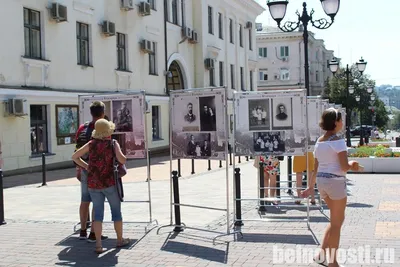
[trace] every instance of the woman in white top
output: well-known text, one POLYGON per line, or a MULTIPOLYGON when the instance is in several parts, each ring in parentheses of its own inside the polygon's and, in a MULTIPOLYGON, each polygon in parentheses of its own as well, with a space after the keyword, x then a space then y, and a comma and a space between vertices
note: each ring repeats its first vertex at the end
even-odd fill
POLYGON ((324 235, 320 253, 313 259, 317 262, 328 267, 339 267, 336 258, 339 245, 341 228, 344 220, 347 199, 346 180, 346 173, 350 170, 357 171, 361 170, 357 161, 348 161, 347 152, 347 147, 344 139, 339 138, 336 134, 342 129, 343 125, 341 114, 335 109, 331 108, 324 111, 319 125, 326 133, 319 138, 315 146, 314 153, 315 160, 314 171, 307 189, 302 192, 302 197, 306 197, 313 193, 316 181, 317 179, 317 186, 321 196, 327 205, 330 211, 330 223, 327 227, 324 235))

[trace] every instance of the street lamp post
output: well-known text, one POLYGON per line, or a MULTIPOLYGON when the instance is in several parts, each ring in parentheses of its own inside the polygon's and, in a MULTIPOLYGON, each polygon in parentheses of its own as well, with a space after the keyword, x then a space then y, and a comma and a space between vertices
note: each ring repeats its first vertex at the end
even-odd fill
MULTIPOLYGON (((346 76, 346 110, 350 115, 351 113, 351 109, 349 104, 350 98, 349 94, 353 94, 351 93, 354 92, 354 88, 350 85, 350 74, 352 74, 351 69, 350 70, 348 63, 344 72, 346 76)), ((351 137, 350 133, 351 121, 351 116, 346 116, 346 132, 347 146, 351 148, 351 137)), ((361 74, 356 77, 351 77, 358 80, 362 75, 366 68, 367 62, 366 63, 362 57, 356 64, 357 68, 360 73, 361 74)), ((339 69, 339 62, 335 59, 337 58, 333 58, 329 63, 329 67, 332 73, 335 75, 339 69)))
POLYGON ((308 23, 309 23, 316 28, 321 29, 326 29, 330 27, 333 23, 336 15, 339 9, 340 4, 340 0, 320 0, 325 13, 331 18, 331 22, 324 18, 315 20, 313 18, 314 10, 311 10, 310 14, 308 14, 306 1, 303 4, 303 11, 301 15, 297 10, 296 14, 298 17, 298 21, 292 22, 288 21, 281 25, 282 20, 285 16, 288 3, 288 0, 282 0, 274 1, 268 0, 267 4, 269 8, 270 13, 272 17, 277 23, 279 29, 285 32, 292 32, 299 28, 301 22, 303 26, 304 51, 305 69, 305 85, 307 92, 307 96, 310 96, 309 75, 308 48, 308 23))

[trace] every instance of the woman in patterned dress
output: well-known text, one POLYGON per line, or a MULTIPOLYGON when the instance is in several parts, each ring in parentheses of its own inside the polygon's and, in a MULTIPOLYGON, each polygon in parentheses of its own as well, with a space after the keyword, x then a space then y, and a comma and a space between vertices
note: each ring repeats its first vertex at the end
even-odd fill
MULTIPOLYGON (((255 159, 254 163, 254 167, 259 168, 259 163, 262 162, 264 163, 264 187, 276 187, 276 179, 280 172, 280 163, 278 158, 274 156, 270 155, 266 156, 256 156, 255 159)), ((265 190, 264 197, 267 198, 269 197, 274 198, 276 195, 276 189, 269 189, 269 196, 268 194, 268 190, 265 190)), ((278 201, 273 201, 272 204, 274 205, 278 205, 278 201)))

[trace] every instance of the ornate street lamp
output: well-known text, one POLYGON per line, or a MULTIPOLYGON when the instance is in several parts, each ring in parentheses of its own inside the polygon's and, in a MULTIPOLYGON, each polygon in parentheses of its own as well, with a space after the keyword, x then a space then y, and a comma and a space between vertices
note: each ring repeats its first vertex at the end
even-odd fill
POLYGON ((276 22, 279 28, 280 29, 285 32, 292 32, 296 30, 302 23, 304 30, 303 28, 304 51, 305 73, 305 85, 307 92, 307 96, 311 95, 310 94, 309 89, 309 71, 308 48, 308 25, 310 22, 312 26, 319 29, 326 29, 330 27, 333 23, 336 15, 339 9, 340 4, 340 0, 320 0, 325 13, 330 17, 331 22, 324 18, 313 20, 314 9, 311 10, 310 14, 308 14, 306 1, 303 4, 303 11, 301 15, 297 10, 296 15, 298 16, 298 20, 293 22, 288 21, 281 25, 281 21, 285 18, 288 2, 287 0, 282 0, 274 1, 268 0, 267 5, 269 9, 270 13, 272 17, 276 22))
MULTIPOLYGON (((354 93, 354 87, 350 85, 350 80, 351 68, 350 70, 348 63, 344 72, 346 76, 346 106, 346 110, 351 110, 349 102, 350 100, 350 94, 354 93)), ((360 74, 360 75, 356 77, 351 77, 355 80, 353 80, 354 84, 359 84, 358 80, 362 75, 366 68, 367 63, 361 56, 361 59, 357 62, 356 63, 357 68, 360 74)), ((350 132, 351 122, 351 118, 350 116, 346 116, 346 132, 347 146, 350 147, 351 145, 351 137, 350 132)), ((334 75, 338 72, 339 68, 339 63, 336 58, 334 58, 329 62, 329 67, 331 71, 334 75)))

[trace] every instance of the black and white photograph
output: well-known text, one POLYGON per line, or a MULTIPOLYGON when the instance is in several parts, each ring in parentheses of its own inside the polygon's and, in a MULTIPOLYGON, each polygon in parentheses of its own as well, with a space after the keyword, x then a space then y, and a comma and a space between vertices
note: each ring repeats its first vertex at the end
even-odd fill
POLYGON ((248 110, 249 118, 249 130, 252 131, 256 131, 269 130, 270 128, 270 120, 269 99, 263 99, 261 100, 249 100, 248 102, 249 112, 248 110))
POLYGON ((216 115, 215 100, 215 96, 207 96, 203 97, 199 97, 200 117, 200 131, 206 132, 209 131, 216 131, 216 119, 217 113, 216 115))
POLYGON ((173 104, 173 130, 180 132, 199 132, 200 130, 199 97, 195 96, 177 96, 172 98, 173 104))
POLYGON ((280 131, 276 132, 255 132, 253 135, 253 139, 254 151, 257 152, 262 152, 267 154, 280 153, 284 153, 285 151, 284 132, 278 132, 280 131))
POLYGON ((172 154, 173 158, 182 158, 205 159, 216 159, 225 160, 225 142, 217 139, 217 135, 214 133, 181 133, 173 132, 172 143, 172 154))
POLYGON ((293 128, 293 119, 292 102, 292 98, 288 97, 286 98, 277 98, 271 99, 272 105, 272 130, 292 130, 293 128))
POLYGON ((115 125, 115 131, 118 132, 132 132, 133 130, 133 123, 132 104, 132 100, 114 100, 113 102, 112 100, 113 112, 113 121, 115 125))

